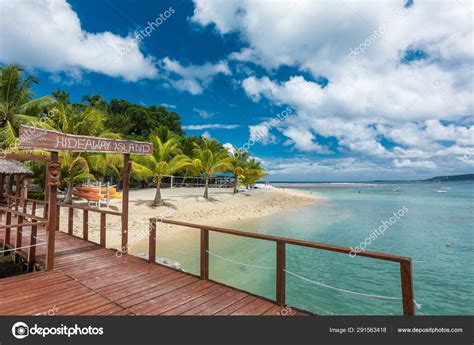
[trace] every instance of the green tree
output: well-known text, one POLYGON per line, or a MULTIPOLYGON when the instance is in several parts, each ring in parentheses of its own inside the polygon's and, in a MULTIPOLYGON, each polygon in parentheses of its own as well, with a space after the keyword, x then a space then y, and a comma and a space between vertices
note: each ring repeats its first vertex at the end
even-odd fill
POLYGON ((56 100, 57 101, 65 104, 69 104, 70 102, 70 94, 67 92, 63 90, 59 89, 56 90, 51 93, 56 100))
POLYGON ((204 198, 209 199, 208 189, 209 179, 213 174, 229 170, 231 168, 230 164, 225 160, 228 158, 228 151, 221 146, 217 141, 204 139, 202 146, 201 146, 194 142, 193 157, 189 164, 193 169, 195 171, 204 175, 205 183, 204 198))
POLYGON ((107 127, 114 131, 124 133, 129 139, 145 140, 153 129, 163 125, 178 135, 184 134, 181 125, 180 118, 178 114, 174 112, 168 112, 164 106, 157 107, 153 105, 148 107, 140 104, 134 104, 125 100, 112 99, 108 105, 108 110, 107 127))
POLYGON ((251 187, 253 185, 262 178, 266 176, 267 176, 267 174, 264 170, 260 162, 259 162, 254 159, 250 159, 246 164, 245 169, 244 167, 243 175, 244 177, 242 181, 247 187, 251 187))
POLYGON ((140 171, 142 176, 150 175, 154 177, 156 184, 156 194, 153 202, 153 206, 158 206, 163 204, 161 193, 161 184, 163 175, 171 175, 189 165, 189 157, 182 154, 179 148, 179 142, 176 137, 169 135, 165 135, 169 138, 163 142, 157 134, 153 133, 149 138, 153 145, 153 154, 149 156, 141 156, 133 155, 132 158, 139 166, 135 166, 135 171, 140 171), (148 172, 144 169, 148 169, 148 172))
POLYGON ((23 69, 16 65, 8 65, 6 66, 0 66, 0 117, 1 129, 0 136, 3 147, 13 144, 16 140, 18 136, 18 128, 20 124, 30 124, 37 119, 46 106, 55 102, 51 97, 47 96, 36 99, 34 99, 34 95, 31 89, 32 85, 38 84, 38 81, 33 75, 25 76, 23 69))
MULTIPOLYGON (((245 151, 237 155, 232 154, 224 161, 229 164, 227 171, 233 174, 234 180, 234 186, 233 193, 236 194, 238 189, 239 182, 244 172, 246 166, 247 160, 250 156, 248 152, 245 151)), ((234 146, 234 153, 236 149, 234 146)))

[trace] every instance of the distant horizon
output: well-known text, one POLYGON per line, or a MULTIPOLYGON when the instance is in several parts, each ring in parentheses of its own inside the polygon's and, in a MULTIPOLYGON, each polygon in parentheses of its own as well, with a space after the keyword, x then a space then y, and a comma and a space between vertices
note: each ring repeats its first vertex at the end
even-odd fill
MULTIPOLYGON (((434 178, 441 177, 450 177, 465 176, 474 175, 474 173, 469 174, 443 175, 438 175, 423 179, 381 179, 359 180, 269 180, 259 181, 259 183, 267 181, 270 183, 363 183, 386 182, 424 182, 434 178)), ((451 180, 447 182, 472 182, 472 180, 454 181, 451 180)))

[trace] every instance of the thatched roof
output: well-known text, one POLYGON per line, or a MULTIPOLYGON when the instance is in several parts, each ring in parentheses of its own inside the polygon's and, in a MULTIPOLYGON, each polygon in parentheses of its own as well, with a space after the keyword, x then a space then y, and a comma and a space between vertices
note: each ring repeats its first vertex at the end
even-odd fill
POLYGON ((9 175, 14 174, 12 175, 19 174, 32 174, 32 171, 27 168, 21 163, 17 161, 12 160, 0 159, 0 174, 5 174, 9 175))

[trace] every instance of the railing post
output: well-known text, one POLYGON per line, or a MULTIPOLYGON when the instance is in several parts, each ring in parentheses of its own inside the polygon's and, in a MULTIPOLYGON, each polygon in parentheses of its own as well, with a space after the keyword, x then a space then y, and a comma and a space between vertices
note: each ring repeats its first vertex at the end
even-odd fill
MULTIPOLYGON (((17 226, 16 229, 15 248, 15 253, 17 253, 17 252, 16 248, 20 248, 22 245, 22 235, 23 227, 19 226, 17 226)), ((22 216, 18 216, 17 219, 17 224, 22 224, 24 220, 24 217, 22 216)), ((19 254, 19 251, 18 252, 19 254)))
MULTIPOLYGON (((6 229, 5 227, 4 245, 5 249, 10 243, 10 236, 11 228, 7 227, 6 229)), ((8 210, 6 213, 6 220, 5 224, 8 225, 12 224, 11 223, 11 214, 8 210)))
POLYGON ((32 215, 35 216, 36 214, 37 203, 38 202, 34 201, 32 203, 32 215))
POLYGON ((23 212, 22 210, 23 213, 27 213, 27 201, 26 199, 22 199, 23 203, 23 210, 22 208, 23 212))
POLYGON ((100 215, 100 246, 105 247, 106 247, 106 213, 101 212, 100 215))
MULTIPOLYGON (((0 203, 3 203, 4 199, 4 190, 5 174, 0 174, 0 203)), ((0 220, 1 222, 1 217, 0 220)))
POLYGON ((280 306, 285 306, 286 292, 286 246, 284 242, 277 242, 276 251, 276 303, 280 306))
POLYGON ((157 262, 156 261, 156 218, 151 218, 149 224, 150 227, 149 232, 149 249, 148 262, 153 263, 157 262))
POLYGON ((71 207, 69 207, 68 210, 68 233, 69 235, 73 235, 73 215, 74 209, 71 207))
POLYGON ((401 283, 402 287, 403 311, 404 316, 414 316, 414 293, 413 288, 412 269, 411 260, 412 259, 400 262, 401 283))
POLYGON ((209 230, 205 229, 201 229, 200 253, 200 278, 203 280, 208 280, 209 276, 209 230))
POLYGON ((28 264, 28 272, 32 272, 35 262, 36 243, 37 235, 37 225, 35 224, 37 221, 33 219, 32 221, 34 225, 31 226, 30 241, 30 246, 28 252, 28 260, 27 258, 28 264))
POLYGON ((55 236, 57 224, 56 225, 57 219, 57 189, 60 182, 60 166, 58 152, 51 152, 51 161, 47 165, 47 184, 46 188, 48 196, 48 204, 44 205, 48 207, 47 215, 48 213, 48 233, 47 231, 48 240, 46 256, 46 270, 52 270, 54 267, 55 245, 55 236))
POLYGON ((88 210, 84 209, 83 212, 83 239, 87 241, 88 241, 88 210))
POLYGON ((128 252, 128 235, 129 203, 129 189, 130 175, 131 167, 132 163, 130 159, 130 154, 124 154, 123 157, 124 158, 123 163, 124 164, 122 173, 123 179, 122 200, 121 231, 122 229, 121 237, 121 252, 125 254, 128 252))

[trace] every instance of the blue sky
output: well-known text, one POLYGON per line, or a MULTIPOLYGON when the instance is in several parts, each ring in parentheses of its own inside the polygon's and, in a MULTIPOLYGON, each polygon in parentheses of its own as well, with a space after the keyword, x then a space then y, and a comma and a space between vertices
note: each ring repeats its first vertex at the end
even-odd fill
POLYGON ((25 0, 1 4, 1 25, 0 62, 20 64, 42 81, 34 90, 38 96, 49 94, 53 89, 62 88, 71 94, 73 101, 80 101, 82 96, 99 93, 107 99, 118 98, 146 105, 164 104, 181 115, 186 133, 209 136, 240 147, 252 139, 260 138, 250 147, 251 153, 263 162, 273 180, 363 180, 393 178, 422 178, 440 174, 469 173, 473 171, 473 58, 471 10, 468 2, 414 1, 407 6, 403 1, 364 2, 284 1, 269 2, 244 0, 223 2, 207 0, 179 1, 32 1, 25 0), (269 127, 270 121, 289 108, 291 114, 269 127), (142 33, 137 44, 136 39, 140 32, 148 31, 146 38, 142 33))

